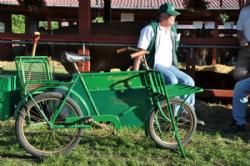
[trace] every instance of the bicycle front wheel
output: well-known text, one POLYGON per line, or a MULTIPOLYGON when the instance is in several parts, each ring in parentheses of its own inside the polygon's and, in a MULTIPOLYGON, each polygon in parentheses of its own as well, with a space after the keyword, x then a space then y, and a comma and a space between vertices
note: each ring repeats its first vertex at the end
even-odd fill
MULTIPOLYGON (((50 120, 59 104, 63 98, 63 94, 56 92, 45 92, 45 93, 38 95, 34 97, 34 101, 31 100, 26 103, 19 113, 17 117, 15 126, 16 134, 18 140, 21 145, 26 151, 32 155, 37 157, 41 157, 51 155, 58 153, 64 153, 69 152, 72 148, 78 144, 81 138, 82 132, 83 134, 83 129, 74 128, 70 128, 51 129, 45 119, 45 116, 50 122, 50 120), (38 106, 41 110, 39 112, 38 106)), ((82 112, 78 106, 71 98, 68 98, 65 103, 63 108, 55 122, 55 124, 63 124, 66 118, 71 117, 77 117, 82 116, 82 112)))
MULTIPOLYGON (((149 134, 153 141, 162 147, 172 149, 176 149, 178 146, 177 140, 176 140, 174 131, 173 130, 173 126, 171 125, 169 111, 166 102, 162 102, 161 107, 163 112, 162 113, 157 109, 151 112, 149 119, 149 134)), ((191 139, 192 136, 196 129, 197 121, 196 115, 192 108, 187 104, 182 102, 184 101, 180 99, 171 99, 169 102, 172 111, 175 118, 175 122, 178 128, 178 133, 181 141, 183 145, 187 144, 191 139)))

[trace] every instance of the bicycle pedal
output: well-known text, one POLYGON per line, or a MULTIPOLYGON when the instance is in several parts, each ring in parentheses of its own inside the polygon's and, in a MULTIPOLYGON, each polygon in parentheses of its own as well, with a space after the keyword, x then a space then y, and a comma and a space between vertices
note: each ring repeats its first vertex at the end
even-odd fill
POLYGON ((205 122, 201 120, 197 119, 197 124, 200 125, 205 126, 205 122))
POLYGON ((83 120, 85 124, 89 124, 93 122, 93 119, 90 117, 85 117, 83 120))

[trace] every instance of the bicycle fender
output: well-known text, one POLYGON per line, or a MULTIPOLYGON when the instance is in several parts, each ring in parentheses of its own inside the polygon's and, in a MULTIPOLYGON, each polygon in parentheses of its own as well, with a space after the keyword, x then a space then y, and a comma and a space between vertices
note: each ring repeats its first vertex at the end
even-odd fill
MULTIPOLYGON (((46 92, 52 92, 52 91, 64 94, 67 92, 68 88, 69 87, 63 86, 49 87, 43 86, 45 87, 41 87, 35 90, 30 93, 32 96, 40 94, 46 92)), ((75 90, 71 90, 71 94, 77 98, 78 98, 81 103, 85 108, 81 109, 82 110, 87 110, 83 113, 85 113, 85 116, 89 116, 91 115, 90 112, 89 108, 86 103, 79 94, 75 90)), ((26 102, 30 99, 30 95, 26 95, 21 101, 20 100, 15 110, 15 114, 14 112, 15 118, 16 116, 26 102)), ((77 103, 76 103, 76 104, 80 105, 77 103)))
POLYGON ((149 135, 149 119, 151 114, 155 109, 156 108, 152 108, 148 113, 145 118, 144 123, 144 128, 146 137, 150 136, 149 135))

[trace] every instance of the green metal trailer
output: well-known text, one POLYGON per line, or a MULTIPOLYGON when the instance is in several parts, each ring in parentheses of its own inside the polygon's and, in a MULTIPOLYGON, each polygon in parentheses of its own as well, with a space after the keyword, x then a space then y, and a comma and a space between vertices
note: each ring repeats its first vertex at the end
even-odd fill
MULTIPOLYGON (((184 157, 186 155, 182 146, 189 142, 196 128, 196 116, 194 110, 184 101, 189 95, 203 91, 203 89, 198 87, 187 86, 179 84, 171 85, 165 85, 162 75, 158 72, 151 70, 115 72, 85 73, 78 72, 74 74, 71 81, 67 82, 54 80, 48 58, 41 56, 34 57, 28 56, 16 57, 17 76, 4 76, 0 77, 0 91, 1 95, 0 120, 6 120, 13 115, 13 108, 16 104, 16 132, 17 138, 22 147, 29 153, 37 157, 41 157, 59 153, 66 153, 78 144, 83 134, 83 129, 91 128, 118 129, 122 127, 144 127, 147 135, 151 137, 153 141, 164 148, 175 149, 179 149, 184 157), (185 96, 184 100, 179 99, 178 96, 185 96), (47 137, 56 138, 48 141, 47 137), (19 84, 17 89, 17 79, 19 84)), ((85 61, 84 57, 80 57, 68 55, 71 59, 68 60, 74 64, 80 60, 85 61)))
POLYGON ((15 75, 0 75, 0 120, 6 120, 13 116, 14 115, 15 107, 19 101, 20 99, 20 92, 17 85, 17 80, 15 75))

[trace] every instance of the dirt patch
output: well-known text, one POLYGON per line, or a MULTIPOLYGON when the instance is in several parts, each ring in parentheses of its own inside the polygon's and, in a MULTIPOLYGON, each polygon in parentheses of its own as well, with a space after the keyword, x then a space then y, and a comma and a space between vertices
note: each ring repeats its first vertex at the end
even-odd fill
MULTIPOLYGON (((223 129, 229 126, 232 122, 232 105, 230 104, 225 105, 219 104, 209 104, 203 101, 196 101, 195 109, 197 117, 201 120, 204 120, 205 124, 205 126, 202 126, 198 125, 198 130, 205 131, 219 132, 223 129)), ((248 133, 250 132, 250 116, 247 116, 247 120, 248 122, 246 126, 246 130, 247 130, 246 134, 249 135, 248 133)), ((250 106, 249 104, 248 111, 248 115, 250 115, 250 106)))
POLYGON ((198 119, 202 120, 205 122, 205 126, 199 126, 200 131, 201 130, 210 131, 219 131, 221 130, 230 124, 232 120, 232 107, 229 103, 229 105, 213 104, 207 104, 206 102, 202 101, 196 101, 196 103, 195 108, 198 119))

